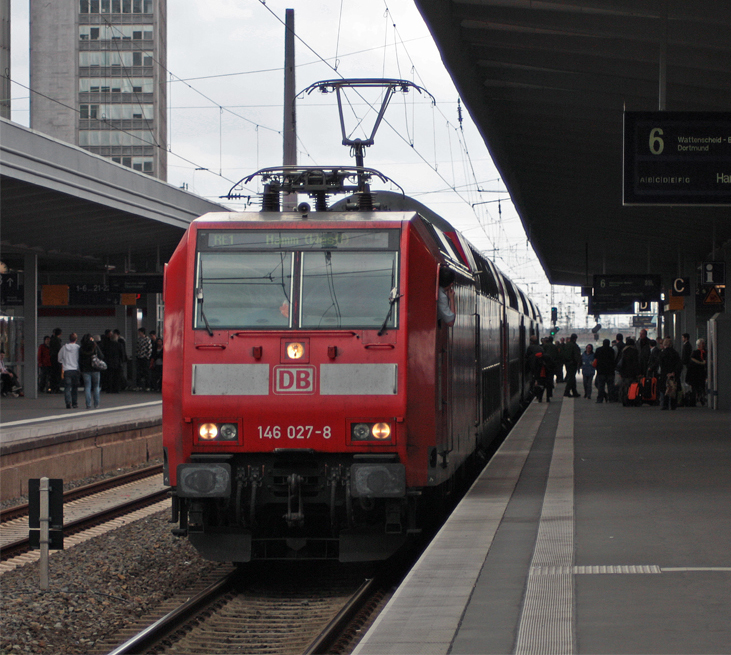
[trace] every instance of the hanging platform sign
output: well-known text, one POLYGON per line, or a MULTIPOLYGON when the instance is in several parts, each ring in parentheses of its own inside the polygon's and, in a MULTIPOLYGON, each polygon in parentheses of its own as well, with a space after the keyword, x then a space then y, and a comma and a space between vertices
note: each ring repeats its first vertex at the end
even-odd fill
POLYGON ((623 204, 628 205, 731 205, 731 112, 624 112, 624 155, 623 204))
POLYGON ((631 303, 638 302, 658 302, 661 298, 661 276, 649 274, 645 275, 632 275, 615 274, 611 275, 594 275, 593 296, 595 300, 631 303))

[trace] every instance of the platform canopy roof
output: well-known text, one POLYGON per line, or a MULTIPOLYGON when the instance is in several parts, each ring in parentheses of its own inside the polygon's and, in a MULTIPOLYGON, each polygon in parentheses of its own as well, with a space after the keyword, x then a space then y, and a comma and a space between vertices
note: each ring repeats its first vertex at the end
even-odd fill
POLYGON ((658 111, 663 94, 667 111, 731 112, 731 3, 708 0, 415 0, 435 39, 443 59, 483 137, 508 188, 526 230, 551 282, 584 286, 593 273, 679 273, 679 269, 707 259, 715 247, 731 241, 731 207, 622 206, 623 111, 658 111))
POLYGON ((0 233, 0 252, 4 263, 22 262, 27 253, 37 253, 39 272, 78 270, 84 271, 105 270, 111 266, 123 273, 125 265, 139 271, 153 272, 168 260, 192 219, 211 211, 226 211, 224 207, 151 177, 4 119, 0 119, 0 210, 2 214, 0 233))

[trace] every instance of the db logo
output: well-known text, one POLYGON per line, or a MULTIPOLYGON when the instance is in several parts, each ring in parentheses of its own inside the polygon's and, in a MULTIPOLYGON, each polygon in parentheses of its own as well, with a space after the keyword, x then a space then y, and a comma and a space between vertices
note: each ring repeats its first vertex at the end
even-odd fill
POLYGON ((315 370, 313 366, 291 367, 278 366, 274 368, 274 393, 280 394, 295 393, 314 393, 315 370))

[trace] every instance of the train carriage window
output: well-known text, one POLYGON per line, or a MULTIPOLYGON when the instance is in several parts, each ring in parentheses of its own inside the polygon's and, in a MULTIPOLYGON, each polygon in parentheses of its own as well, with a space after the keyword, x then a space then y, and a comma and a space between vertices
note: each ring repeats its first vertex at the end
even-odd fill
POLYGON ((503 276, 503 283, 508 295, 509 301, 509 305, 514 309, 519 310, 518 298, 515 288, 510 280, 503 276))
POLYGON ((370 252, 325 252, 303 252, 302 275, 302 295, 300 325, 304 328, 338 327, 363 328, 379 328, 384 326, 394 328, 398 311, 390 311, 389 297, 392 290, 397 287, 398 272, 397 253, 392 251, 370 252))
POLYGON ((520 311, 526 315, 532 318, 533 316, 528 304, 528 302, 524 294, 520 289, 516 287, 517 292, 519 300, 519 307, 520 311))
POLYGON ((291 252, 199 252, 196 292, 197 297, 195 319, 195 328, 205 329, 207 320, 211 328, 255 328, 288 327, 292 290, 292 268, 293 256, 291 252))
POLYGON ((478 269, 478 276, 480 280, 480 285, 482 293, 498 299, 500 295, 498 284, 488 263, 482 255, 473 249, 472 253, 478 269))
POLYGON ((430 222, 424 221, 424 223, 427 228, 432 234, 438 248, 448 257, 454 262, 464 265, 461 256, 459 256, 455 249, 454 245, 445 233, 439 228, 430 222))

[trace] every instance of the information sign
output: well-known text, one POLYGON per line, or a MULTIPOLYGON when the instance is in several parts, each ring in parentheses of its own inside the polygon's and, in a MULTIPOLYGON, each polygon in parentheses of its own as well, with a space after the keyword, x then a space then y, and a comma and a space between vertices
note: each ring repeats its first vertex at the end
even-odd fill
POLYGON ((654 316, 638 316, 636 315, 632 317, 632 326, 635 327, 646 328, 650 328, 655 327, 654 316))
POLYGON ((699 288, 699 295, 701 298, 701 303, 705 308, 713 307, 721 309, 724 305, 724 288, 712 285, 710 286, 703 286, 699 288))
POLYGON ((731 205, 731 112, 624 112, 624 163, 623 204, 698 205, 731 205))
POLYGON ((600 300, 631 303, 636 302, 658 302, 661 298, 661 275, 594 275, 593 295, 595 299, 600 300))
POLYGON ((721 285, 725 285, 725 261, 717 262, 702 262, 700 269, 700 284, 721 285))
POLYGON ((591 296, 588 300, 588 315, 592 315, 625 314, 634 314, 634 302, 618 301, 610 299, 599 299, 591 296))
POLYGON ((108 281, 109 291, 122 294, 127 293, 163 293, 163 275, 153 274, 141 274, 133 275, 129 274, 127 275, 117 275, 109 276, 108 281))
POLYGON ((674 279, 672 283, 671 290, 671 296, 688 296, 691 294, 690 279, 689 277, 680 277, 674 279))

